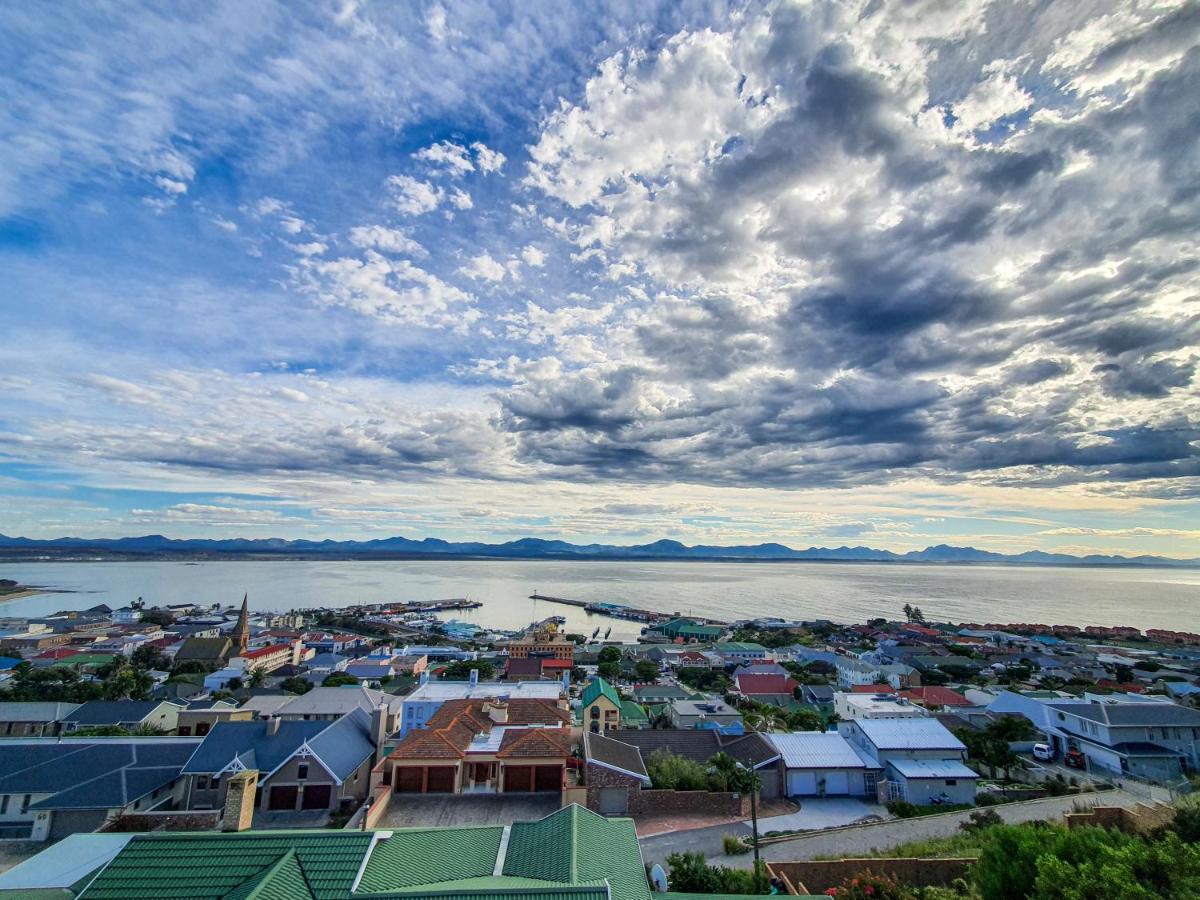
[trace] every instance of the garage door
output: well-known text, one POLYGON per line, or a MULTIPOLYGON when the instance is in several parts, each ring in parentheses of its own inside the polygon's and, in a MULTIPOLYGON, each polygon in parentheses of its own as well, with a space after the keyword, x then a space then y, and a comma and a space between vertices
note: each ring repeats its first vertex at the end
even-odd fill
POLYGON ((625 815, 628 811, 628 789, 619 787, 600 788, 599 795, 599 812, 604 815, 625 815))
POLYGON ((295 810, 299 787, 295 785, 277 785, 272 786, 269 797, 269 810, 295 810))
POLYGON ((825 793, 828 795, 845 795, 849 794, 849 777, 847 772, 828 772, 825 776, 825 793))
POLYGON ((326 784, 307 784, 303 790, 302 801, 302 809, 328 809, 330 805, 332 785, 326 784))
POLYGON ((418 767, 397 767, 393 771, 393 790, 398 793, 418 793, 422 791, 423 769, 418 767))
POLYGON ((506 766, 504 770, 504 792, 530 792, 533 788, 533 768, 529 766, 506 766))
POLYGON ((788 796, 811 796, 817 793, 816 775, 812 772, 800 770, 801 771, 788 771, 788 796))
POLYGON ((561 766, 537 766, 535 776, 535 791, 561 791, 563 782, 561 766))
POLYGON ((452 793, 454 788, 456 769, 452 767, 430 767, 428 771, 427 792, 434 793, 452 793))

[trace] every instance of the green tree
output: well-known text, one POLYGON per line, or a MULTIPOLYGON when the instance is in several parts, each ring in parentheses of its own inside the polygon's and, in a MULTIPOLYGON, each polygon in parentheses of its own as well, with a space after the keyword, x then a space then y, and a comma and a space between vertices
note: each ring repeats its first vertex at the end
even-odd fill
POLYGON ((621 676, 621 667, 619 662, 615 661, 601 661, 597 667, 599 675, 609 681, 617 681, 621 676))
POLYGON ((267 677, 267 673, 265 669, 261 667, 256 667, 249 672, 248 683, 251 688, 256 688, 261 686, 265 681, 267 677))
POLYGON ((297 676, 286 678, 279 686, 285 691, 295 694, 304 694, 311 690, 314 686, 312 682, 304 678, 297 676))
POLYGON ((133 651, 130 661, 135 669, 167 671, 171 670, 171 660, 161 649, 155 646, 144 644, 133 651))
POLYGON ((811 709, 803 708, 790 711, 786 713, 786 724, 789 731, 826 731, 826 723, 824 719, 819 713, 811 709))
POLYGON ((640 682, 653 682, 657 680, 660 674, 660 669, 657 663, 650 660, 639 660, 634 667, 634 672, 636 679, 640 682))
POLYGON ((153 679, 148 675, 138 670, 130 668, 124 668, 104 680, 103 691, 106 699, 115 700, 125 699, 140 700, 147 700, 154 685, 153 679))
POLYGON ((358 684, 358 679, 343 672, 334 672, 325 677, 321 686, 329 687, 333 687, 358 684))
POLYGON ((492 681, 495 677, 495 670, 493 664, 486 660, 457 660, 446 665, 439 676, 441 680, 462 681, 469 680, 471 670, 477 670, 479 681, 492 681))
POLYGON ((621 651, 618 647, 612 646, 606 646, 599 651, 598 660, 600 663, 609 662, 619 662, 621 658, 621 651))

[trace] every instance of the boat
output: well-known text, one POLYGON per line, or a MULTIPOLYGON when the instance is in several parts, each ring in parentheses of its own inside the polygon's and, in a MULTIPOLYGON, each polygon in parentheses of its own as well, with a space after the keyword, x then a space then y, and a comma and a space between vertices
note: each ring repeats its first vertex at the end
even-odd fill
POLYGON ((593 632, 591 636, 591 640, 595 640, 598 635, 600 630, 600 626, 597 626, 593 632))

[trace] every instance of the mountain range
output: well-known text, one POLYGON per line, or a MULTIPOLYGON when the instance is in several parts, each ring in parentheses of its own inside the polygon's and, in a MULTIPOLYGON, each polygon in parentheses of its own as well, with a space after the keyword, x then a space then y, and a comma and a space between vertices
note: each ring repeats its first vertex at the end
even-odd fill
POLYGON ((0 559, 64 558, 84 554, 126 558, 266 556, 301 558, 435 558, 460 557, 522 559, 604 559, 693 560, 891 562, 902 563, 1200 567, 1200 558, 1180 559, 1157 556, 1075 555, 1037 551, 1007 554, 942 544, 902 554, 864 546, 818 547, 797 550, 778 543, 737 546, 689 545, 666 539, 640 545, 574 544, 565 541, 527 538, 496 544, 480 542, 450 542, 435 538, 413 539, 398 536, 365 541, 258 539, 171 539, 160 534, 108 539, 67 537, 43 540, 0 535, 0 559))

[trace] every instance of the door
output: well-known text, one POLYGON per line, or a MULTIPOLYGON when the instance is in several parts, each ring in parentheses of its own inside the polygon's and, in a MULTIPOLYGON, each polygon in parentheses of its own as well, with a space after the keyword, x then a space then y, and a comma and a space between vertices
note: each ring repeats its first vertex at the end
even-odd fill
POLYGON ((396 766, 393 771, 393 789, 398 793, 419 793, 422 789, 422 783, 423 769, 416 767, 402 767, 396 766))
POLYGON ((847 772, 835 772, 831 771, 826 773, 825 793, 828 795, 845 795, 849 794, 849 777, 847 772))
POLYGON ((298 785, 276 785, 271 787, 269 798, 269 810, 295 810, 298 793, 298 785))
POLYGON ((817 794, 816 774, 810 771, 800 770, 790 770, 787 775, 788 791, 788 796, 811 796, 817 794))
POLYGON ((533 769, 529 766, 505 766, 504 771, 504 784, 503 788, 505 792, 530 792, 533 788, 533 769))
POLYGON ((606 787, 599 790, 599 812, 603 815, 625 815, 628 810, 628 789, 620 787, 606 787))
POLYGON ((563 782, 562 767, 558 766, 536 766, 535 771, 535 781, 534 790, 540 792, 547 791, 561 791, 563 782))
POLYGON ((453 793, 455 785, 455 777, 456 769, 452 767, 430 767, 428 770, 427 793, 453 793))
POLYGON ((329 809, 332 791, 332 786, 328 784, 306 784, 302 796, 302 809, 329 809))

